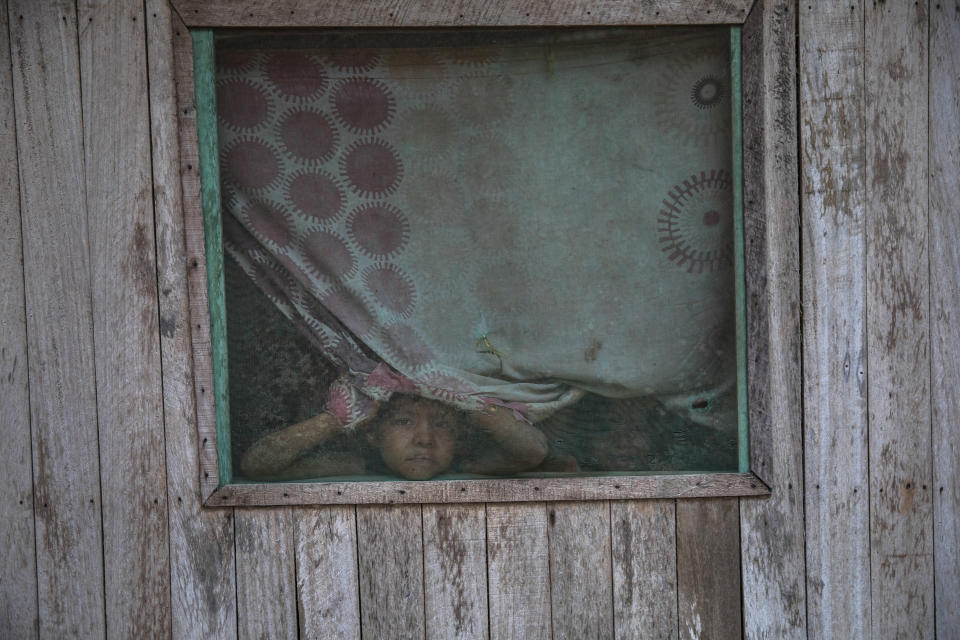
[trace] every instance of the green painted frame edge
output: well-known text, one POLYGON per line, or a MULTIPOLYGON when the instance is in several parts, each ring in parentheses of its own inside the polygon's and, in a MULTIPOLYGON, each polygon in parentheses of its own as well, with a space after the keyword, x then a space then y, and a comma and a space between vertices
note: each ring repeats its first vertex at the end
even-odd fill
POLYGON ((194 52, 193 63, 196 103, 199 163, 210 324, 211 352, 213 363, 215 419, 216 418, 218 486, 229 484, 232 478, 231 450, 230 443, 227 346, 225 292, 221 214, 220 177, 216 117, 216 95, 214 73, 214 42, 212 29, 190 29, 194 52))
POLYGON ((730 26, 731 105, 732 134, 731 138, 732 154, 735 275, 735 293, 738 425, 738 466, 741 473, 750 472, 748 395, 747 380, 746 273, 744 235, 742 99, 741 69, 742 65, 742 26, 730 26))

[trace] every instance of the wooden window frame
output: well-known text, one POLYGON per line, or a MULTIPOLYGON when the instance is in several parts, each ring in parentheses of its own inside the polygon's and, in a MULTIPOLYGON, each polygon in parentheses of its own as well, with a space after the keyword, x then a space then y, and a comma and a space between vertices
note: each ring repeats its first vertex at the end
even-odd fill
MULTIPOLYGON (((771 301, 767 274, 782 271, 783 254, 791 261, 796 251, 790 238, 767 238, 767 215, 783 215, 765 195, 790 181, 791 163, 777 162, 781 150, 795 144, 795 140, 773 139, 775 127, 763 125, 776 116, 765 111, 762 90, 795 66, 795 52, 773 51, 764 36, 763 3, 752 0, 665 0, 634 2, 565 0, 557 3, 477 0, 343 0, 278 0, 258 4, 229 0, 170 0, 176 19, 172 35, 178 106, 184 225, 197 412, 197 439, 201 497, 205 506, 395 503, 435 503, 662 498, 690 498, 769 495, 774 481, 769 474, 772 450, 769 402, 777 397, 770 374, 771 341, 799 340, 778 330, 799 304, 799 292, 771 301), (746 336, 738 335, 746 374, 737 387, 746 394, 749 430, 749 457, 742 455, 741 471, 722 473, 672 473, 555 478, 512 478, 350 482, 330 481, 221 484, 223 456, 219 456, 205 244, 204 222, 203 198, 219 198, 217 184, 201 185, 197 115, 210 109, 198 109, 194 87, 194 54, 190 29, 245 28, 595 26, 623 26, 712 25, 742 26, 742 189, 744 266, 738 309, 744 309, 746 336)), ((799 379, 800 363, 789 364, 786 379, 799 379)))

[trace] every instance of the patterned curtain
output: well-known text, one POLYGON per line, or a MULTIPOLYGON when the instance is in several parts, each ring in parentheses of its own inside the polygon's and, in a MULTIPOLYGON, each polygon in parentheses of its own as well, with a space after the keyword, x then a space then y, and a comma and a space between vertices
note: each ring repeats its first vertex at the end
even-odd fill
POLYGON ((416 393, 471 410, 498 403, 512 407, 518 417, 538 421, 589 392, 612 398, 652 397, 700 422, 732 428, 735 382, 728 30, 596 30, 450 32, 380 35, 340 31, 311 37, 223 38, 218 42, 217 89, 225 248, 281 311, 335 364, 342 375, 328 393, 327 409, 347 425, 369 418, 377 402, 397 392, 416 393))

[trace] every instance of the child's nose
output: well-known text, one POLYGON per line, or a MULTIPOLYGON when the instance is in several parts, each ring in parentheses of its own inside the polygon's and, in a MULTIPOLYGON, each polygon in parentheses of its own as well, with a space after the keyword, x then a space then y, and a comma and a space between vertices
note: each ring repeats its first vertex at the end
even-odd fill
POLYGON ((423 444, 428 445, 432 443, 433 439, 433 430, 428 420, 418 420, 415 425, 414 440, 418 444, 423 444))

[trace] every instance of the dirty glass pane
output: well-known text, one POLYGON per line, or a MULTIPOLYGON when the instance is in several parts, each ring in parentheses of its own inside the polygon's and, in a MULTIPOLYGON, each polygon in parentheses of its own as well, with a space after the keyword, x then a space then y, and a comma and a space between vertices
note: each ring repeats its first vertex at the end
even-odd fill
POLYGON ((236 479, 407 478, 737 470, 737 385, 730 39, 728 28, 338 31, 268 35, 225 34, 216 41, 216 85, 226 271, 231 441, 236 479))

